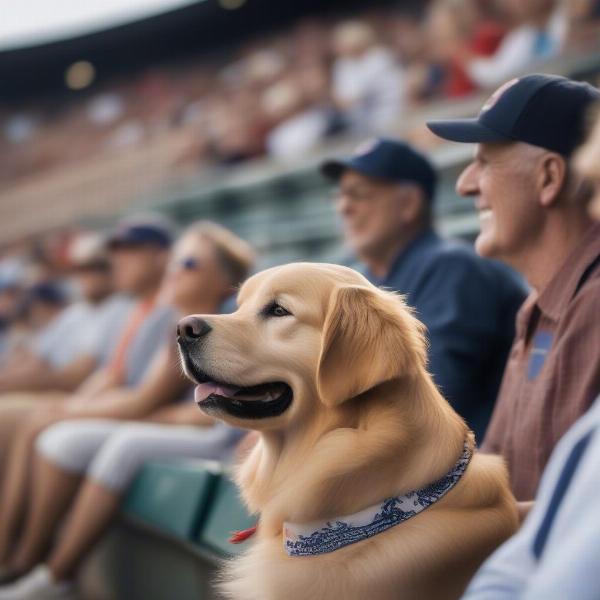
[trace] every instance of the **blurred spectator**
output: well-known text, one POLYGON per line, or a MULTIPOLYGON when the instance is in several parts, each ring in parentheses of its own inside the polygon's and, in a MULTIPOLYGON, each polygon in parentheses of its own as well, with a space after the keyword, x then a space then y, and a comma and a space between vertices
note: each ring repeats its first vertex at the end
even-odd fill
POLYGON ((333 97, 340 111, 344 113, 351 128, 358 133, 383 133, 393 121, 398 119, 402 111, 404 95, 402 70, 394 60, 392 53, 377 42, 376 35, 368 24, 358 21, 348 21, 337 26, 333 32, 333 47, 336 58, 333 67, 333 97))
POLYGON ((125 108, 123 101, 119 94, 114 91, 109 93, 103 93, 93 97, 88 103, 87 108, 87 116, 93 124, 103 127, 111 124, 120 119, 124 112, 125 108))
POLYGON ((174 235, 173 226, 165 219, 156 215, 144 215, 125 218, 117 226, 108 241, 115 288, 131 297, 134 305, 123 315, 121 326, 114 329, 112 342, 106 345, 104 360, 107 367, 94 376, 94 382, 87 382, 82 393, 89 393, 90 389, 98 390, 117 385, 136 385, 141 379, 155 350, 147 345, 161 336, 170 328, 173 317, 172 311, 158 302, 158 294, 167 263, 171 244, 174 235))
MULTIPOLYGON (((115 388, 129 389, 139 384, 158 349, 158 343, 174 325, 174 313, 169 307, 161 305, 158 301, 159 288, 166 268, 172 236, 171 228, 164 220, 154 216, 126 218, 117 227, 110 239, 113 280, 116 290, 129 296, 130 300, 109 313, 109 321, 101 326, 100 337, 95 343, 101 354, 95 358, 99 367, 88 376, 77 389, 76 394, 83 404, 98 397, 110 395, 115 388)), ((10 445, 18 423, 32 414, 38 415, 59 413, 66 396, 65 390, 54 394, 49 389, 41 393, 4 394, 0 396, 0 466, 10 445)), ((53 354, 52 343, 48 347, 49 355, 53 354)), ((62 354, 62 348, 56 348, 55 353, 62 354)), ((66 341, 62 339, 55 343, 61 344, 66 341)))
POLYGON ((241 73, 231 73, 230 76, 243 77, 248 85, 255 89, 262 90, 269 86, 273 85, 283 77, 287 66, 285 58, 282 54, 273 49, 264 49, 254 53, 240 65, 241 73))
MULTIPOLYGON (((33 417, 19 435, 33 441, 41 430, 50 425, 38 439, 33 457, 35 463, 32 496, 18 486, 21 469, 32 450, 23 453, 13 452, 0 507, 0 563, 4 569, 3 581, 28 572, 24 578, 0 590, 0 596, 15 600, 35 597, 40 600, 60 597, 73 590, 71 580, 79 563, 103 532, 118 509, 120 496, 142 464, 148 460, 161 460, 179 457, 223 459, 228 456, 240 434, 222 423, 215 424, 198 410, 189 391, 190 384, 178 374, 174 330, 163 345, 160 358, 153 366, 137 389, 127 394, 120 392, 84 405, 71 406, 61 414, 65 422, 54 425, 56 414, 46 418, 33 417), (46 558, 46 552, 62 516, 68 511, 74 497, 74 503, 65 527, 45 566, 34 567, 46 558), (30 498, 22 534, 17 539, 14 524, 24 510, 27 498, 30 498), (126 423, 133 418, 142 418, 153 423, 126 423), (187 400, 164 408, 183 395, 187 400)), ((180 314, 216 312, 247 275, 252 265, 253 255, 248 245, 228 231, 214 224, 203 223, 189 228, 175 247, 163 291, 163 298, 171 302, 180 314)))
POLYGON ((9 345, 10 328, 17 316, 19 307, 22 303, 23 292, 22 285, 23 268, 21 262, 16 259, 8 259, 0 262, 0 366, 4 363, 9 345))
POLYGON ((32 285, 24 289, 18 296, 20 300, 17 305, 6 334, 3 361, 2 366, 4 370, 19 369, 24 362, 32 358, 31 346, 46 329, 55 321, 66 306, 68 298, 63 288, 56 282, 44 282, 32 285))
POLYGON ((54 320, 57 315, 61 312, 68 302, 67 296, 59 284, 48 282, 42 282, 34 285, 26 292, 25 304, 30 324, 33 330, 41 330, 54 320))
MULTIPOLYGON (((598 466, 600 462, 600 398, 597 398, 587 413, 574 424, 557 445, 544 472, 533 510, 518 533, 499 548, 483 565, 471 583, 465 596, 470 600, 486 600, 492 597, 498 600, 518 600, 528 598, 595 600, 598 595, 598 570, 600 566, 600 522, 596 505, 594 500, 599 491, 598 466)), ((591 204, 591 213, 596 220, 600 220, 600 122, 597 122, 591 137, 575 158, 575 163, 580 173, 595 182, 595 196, 591 204)))
POLYGON ((81 300, 65 308, 40 330, 31 334, 27 352, 21 353, 18 360, 12 360, 0 373, 0 393, 29 390, 57 391, 55 390, 72 391, 98 366, 103 350, 102 345, 107 332, 112 329, 115 320, 124 309, 124 300, 118 298, 110 299, 113 289, 109 260, 100 235, 84 234, 75 240, 72 250, 71 262, 73 266, 73 276, 78 284, 81 300))
POLYGON ((600 1, 596 0, 565 0, 565 7, 568 12, 570 22, 568 43, 567 44, 570 51, 574 52, 579 49, 587 52, 591 48, 595 48, 598 42, 598 20, 600 17, 600 1))
POLYGON ((466 63, 474 58, 492 55, 497 49, 506 30, 497 22, 484 18, 473 0, 438 0, 431 5, 426 26, 427 40, 430 56, 444 69, 441 83, 442 95, 449 97, 458 97, 474 91, 478 87, 467 74, 466 63))
POLYGON ((600 224, 594 224, 588 214, 587 204, 592 194, 591 186, 571 166, 572 153, 584 136, 586 115, 591 106, 600 101, 600 91, 585 83, 579 83, 561 77, 535 74, 505 84, 487 101, 478 118, 427 123, 433 131, 446 139, 478 144, 475 159, 458 178, 457 189, 461 195, 473 197, 480 215, 481 231, 476 241, 477 252, 483 256, 502 259, 523 274, 534 289, 517 316, 517 333, 490 426, 481 450, 502 455, 507 461, 513 492, 518 500, 526 502, 534 498, 542 472, 556 443, 577 418, 587 410, 600 389, 600 229, 600 224))
POLYGON ((568 15, 561 0, 533 0, 525 2, 521 0, 499 0, 500 4, 511 24, 511 28, 505 36, 494 55, 488 58, 474 58, 467 63, 467 74, 479 86, 485 88, 493 87, 537 62, 556 56, 564 46, 568 32, 568 15))
POLYGON ((468 244, 442 239, 433 229, 433 206, 437 176, 427 158, 403 142, 387 139, 378 139, 359 147, 354 155, 346 160, 326 162, 322 168, 324 174, 340 183, 335 207, 343 219, 345 238, 366 272, 366 276, 377 285, 404 294, 409 305, 415 307, 418 318, 427 326, 430 342, 429 369, 443 394, 481 440, 490 417, 514 333, 514 317, 526 295, 523 284, 514 274, 497 263, 480 259, 468 244))
POLYGON ((324 108, 307 103, 304 97, 302 88, 291 79, 286 81, 282 81, 267 89, 262 98, 263 110, 272 128, 267 136, 266 145, 269 155, 277 159, 292 160, 314 148, 324 139, 329 129, 329 113, 324 108))
POLYGON ((225 166, 231 166, 259 156, 264 152, 262 125, 257 117, 257 111, 252 98, 245 95, 236 97, 234 92, 222 94, 216 98, 210 109, 210 117, 207 122, 208 136, 212 155, 217 164, 225 166))
MULTIPOLYGON (((292 117, 302 116, 313 125, 307 128, 307 142, 298 146, 298 152, 313 146, 315 115, 330 111, 332 103, 346 116, 346 123, 355 134, 386 132, 404 115, 406 106, 420 105, 439 96, 458 97, 478 88, 495 84, 536 61, 552 58, 565 46, 596 47, 598 7, 596 0, 532 0, 432 0, 427 3, 404 3, 393 11, 374 8, 347 23, 322 17, 303 21, 290 29, 246 42, 233 49, 237 59, 227 64, 225 56, 151 68, 125 79, 116 77, 90 90, 92 95, 67 103, 39 97, 31 106, 0 110, 1 143, 4 158, 0 165, 0 180, 21 183, 22 177, 38 172, 69 171, 68 167, 85 160, 93 173, 92 157, 110 158, 115 152, 137 156, 159 147, 171 174, 181 175, 202 165, 233 165, 262 156, 268 151, 265 141, 272 128, 279 129, 273 136, 280 137, 280 118, 266 123, 261 110, 261 99, 268 90, 286 82, 302 88, 302 105, 292 117), (183 139, 189 140, 186 149, 177 144, 183 139), (507 23, 510 31, 501 41, 507 23), (571 22, 573 33, 566 39, 571 22)), ((327 134, 343 130, 334 113, 327 134)))

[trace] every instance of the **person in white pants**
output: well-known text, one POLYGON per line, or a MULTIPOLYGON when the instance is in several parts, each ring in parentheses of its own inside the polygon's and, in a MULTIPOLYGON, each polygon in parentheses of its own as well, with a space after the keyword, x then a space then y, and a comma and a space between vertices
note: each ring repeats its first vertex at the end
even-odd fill
MULTIPOLYGON (((167 392, 160 372, 178 362, 174 330, 160 360, 150 368, 139 389, 113 403, 108 401, 83 407, 81 398, 71 416, 45 428, 37 437, 31 468, 23 467, 30 479, 29 486, 7 486, 6 498, 10 506, 27 506, 19 536, 10 538, 18 512, 0 521, 0 542, 9 542, 7 556, 0 566, 0 579, 8 583, 0 586, 0 600, 63 600, 75 597, 73 578, 81 561, 106 529, 118 510, 122 494, 142 464, 149 460, 184 458, 226 459, 240 435, 238 431, 213 421, 202 413, 192 401, 181 401, 167 405, 155 397, 158 389, 167 392), (52 541, 58 525, 64 520, 61 536, 52 548, 52 541), (129 413, 124 407, 135 404, 136 410, 129 413), (135 414, 140 421, 131 421, 127 414, 135 414)), ((163 289, 164 299, 184 313, 216 313, 250 271, 253 256, 249 246, 230 232, 214 224, 202 223, 188 229, 176 246, 163 289)), ((184 398, 192 396, 188 387, 184 398)))

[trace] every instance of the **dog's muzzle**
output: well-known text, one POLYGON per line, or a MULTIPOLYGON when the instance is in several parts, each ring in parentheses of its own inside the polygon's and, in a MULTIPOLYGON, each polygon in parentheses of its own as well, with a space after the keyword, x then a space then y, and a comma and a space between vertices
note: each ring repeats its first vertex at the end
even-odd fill
POLYGON ((290 386, 283 382, 269 382, 251 386, 242 386, 220 381, 204 371, 197 363, 197 357, 205 337, 212 331, 210 324, 203 319, 193 316, 187 316, 179 322, 177 328, 177 339, 187 376, 196 384, 195 399, 199 407, 206 413, 217 417, 227 415, 240 419, 261 419, 279 416, 289 408, 293 398, 293 392, 290 386))

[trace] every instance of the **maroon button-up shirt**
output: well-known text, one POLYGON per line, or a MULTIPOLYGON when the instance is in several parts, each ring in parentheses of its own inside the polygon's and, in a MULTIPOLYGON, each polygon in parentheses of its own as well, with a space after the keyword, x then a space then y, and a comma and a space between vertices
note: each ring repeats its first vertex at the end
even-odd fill
POLYGON ((493 416, 482 446, 482 451, 502 454, 507 461, 513 492, 519 501, 533 500, 543 470, 556 443, 577 418, 587 410, 600 391, 600 224, 591 227, 551 281, 541 293, 532 293, 518 313, 515 342, 511 351, 493 416))

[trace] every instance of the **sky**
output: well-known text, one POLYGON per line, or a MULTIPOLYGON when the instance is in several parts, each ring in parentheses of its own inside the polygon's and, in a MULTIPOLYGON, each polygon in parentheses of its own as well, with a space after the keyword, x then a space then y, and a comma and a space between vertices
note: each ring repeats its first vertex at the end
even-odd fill
POLYGON ((199 0, 15 0, 1 0, 4 4, 0 21, 0 50, 29 46, 62 39, 106 28, 197 2, 199 0))

